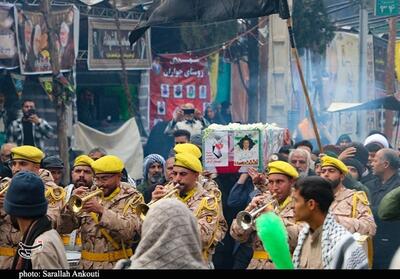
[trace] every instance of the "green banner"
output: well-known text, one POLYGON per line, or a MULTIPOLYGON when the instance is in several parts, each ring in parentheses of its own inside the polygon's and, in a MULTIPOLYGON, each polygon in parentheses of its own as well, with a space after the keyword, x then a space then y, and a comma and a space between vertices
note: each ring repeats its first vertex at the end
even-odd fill
POLYGON ((231 66, 229 63, 225 63, 222 58, 220 60, 218 78, 218 84, 217 95, 214 101, 214 102, 219 103, 221 103, 225 101, 230 101, 231 81, 231 66))

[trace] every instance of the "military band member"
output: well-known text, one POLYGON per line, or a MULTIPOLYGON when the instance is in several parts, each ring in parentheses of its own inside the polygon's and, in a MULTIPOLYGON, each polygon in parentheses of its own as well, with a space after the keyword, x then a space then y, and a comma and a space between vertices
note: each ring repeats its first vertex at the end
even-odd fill
MULTIPOLYGON (((120 181, 124 164, 118 157, 111 155, 107 155, 95 161, 91 165, 95 175, 95 186, 102 190, 104 197, 98 196, 90 198, 83 203, 81 212, 75 213, 70 206, 65 206, 65 212, 61 215, 59 227, 61 233, 69 233, 74 229, 80 228, 82 241, 82 247, 80 268, 87 269, 111 269, 119 259, 128 258, 134 253, 130 247, 134 237, 138 237, 141 229, 141 221, 135 211, 137 203, 143 202, 143 196, 135 189, 128 184, 120 181)), ((73 195, 75 195, 83 197, 88 194, 86 187, 79 187, 73 191, 73 195)))
MULTIPOLYGON (((288 232, 289 238, 289 246, 292 252, 296 246, 298 232, 301 230, 300 225, 295 223, 293 207, 294 209, 294 202, 292 198, 292 187, 299 175, 295 168, 291 165, 282 161, 275 161, 268 164, 268 190, 261 195, 254 197, 244 211, 249 212, 266 204, 272 202, 275 211, 282 219, 288 232)), ((269 255, 264 249, 262 244, 256 233, 256 229, 254 223, 247 228, 242 227, 237 218, 233 220, 230 233, 233 238, 242 243, 251 239, 253 248, 253 256, 247 269, 273 269, 274 265, 269 255)), ((270 210, 272 208, 266 208, 266 210, 270 210)), ((259 214, 254 217, 257 218, 259 214)))
MULTIPOLYGON (((71 172, 71 181, 72 183, 65 187, 66 193, 65 204, 67 204, 72 194, 72 191, 80 187, 84 187, 88 190, 92 188, 93 182, 94 172, 90 165, 95 161, 86 155, 79 155, 75 160, 71 172)), ((69 234, 62 235, 63 242, 67 250, 71 250, 76 251, 81 250, 81 239, 79 230, 78 229, 69 234)))
MULTIPOLYGON (((60 216, 60 212, 63 206, 65 193, 63 189, 55 184, 52 179, 51 173, 48 171, 40 169, 40 162, 44 157, 44 153, 38 148, 31 146, 21 146, 15 147, 11 150, 11 159, 10 163, 13 176, 21 171, 30 171, 40 176, 45 186, 45 196, 48 202, 47 214, 50 218, 54 227, 56 227, 57 220, 60 216)), ((12 259, 15 254, 17 246, 21 236, 19 230, 15 229, 12 224, 9 216, 5 212, 3 208, 4 194, 0 198, 0 269, 11 269, 12 259)), ((4 178, 1 183, 2 187, 9 185, 12 179, 4 178)))
MULTIPOLYGON (((209 254, 214 255, 217 244, 222 241, 225 236, 228 229, 228 225, 225 218, 223 213, 222 200, 222 194, 217 183, 208 175, 204 175, 203 171, 200 175, 199 173, 198 181, 201 185, 210 195, 215 197, 218 202, 219 216, 219 223, 217 227, 217 231, 215 235, 214 242, 209 249, 209 254)), ((202 153, 200 149, 195 145, 191 143, 185 143, 181 144, 177 144, 174 148, 175 154, 184 153, 190 153, 196 157, 200 160, 202 153)))
MULTIPOLYGON (((369 240, 368 250, 367 247, 367 241, 364 246, 367 251, 370 264, 372 264, 372 244, 371 240, 376 232, 376 225, 369 204, 367 196, 364 191, 355 191, 344 187, 343 182, 345 176, 348 172, 348 168, 341 160, 328 156, 321 157, 321 177, 322 177, 330 181, 333 187, 334 195, 334 200, 330 207, 330 211, 338 223, 352 233, 358 233, 366 238, 367 236, 369 240)), ((362 237, 359 241, 363 241, 362 237)))
POLYGON ((202 171, 202 166, 200 161, 197 157, 190 153, 178 153, 175 157, 175 161, 173 171, 173 185, 169 184, 167 187, 157 186, 152 195, 153 200, 158 200, 167 194, 174 186, 179 186, 179 193, 177 196, 178 199, 185 203, 198 219, 202 243, 203 257, 205 262, 212 268, 212 252, 214 248, 213 245, 215 241, 216 233, 218 232, 219 216, 220 211, 218 206, 218 202, 215 196, 210 195, 201 185, 198 180, 199 175, 202 171))

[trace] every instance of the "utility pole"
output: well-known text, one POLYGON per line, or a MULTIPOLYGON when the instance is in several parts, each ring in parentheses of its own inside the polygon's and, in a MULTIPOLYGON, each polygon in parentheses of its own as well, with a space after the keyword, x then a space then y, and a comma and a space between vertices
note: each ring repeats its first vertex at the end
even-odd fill
MULTIPOLYGON (((387 95, 393 95, 395 92, 395 79, 394 75, 395 71, 395 67, 394 63, 395 59, 396 32, 396 17, 390 17, 389 20, 389 38, 387 48, 386 74, 385 79, 385 86, 387 95)), ((393 136, 393 117, 394 115, 392 110, 385 110, 385 120, 384 131, 385 135, 389 138, 389 141, 391 141, 393 136)))
MULTIPOLYGON (((367 48, 368 24, 368 19, 367 0, 360 0, 360 8, 359 15, 360 13, 359 30, 359 83, 358 100, 360 103, 364 102, 367 91, 367 48)), ((366 112, 358 112, 358 120, 357 133, 359 136, 360 142, 365 138, 367 133, 366 128, 366 112)))
MULTIPOLYGON (((267 100, 268 100, 267 96, 268 92, 268 55, 269 57, 268 49, 269 51, 268 45, 269 39, 268 41, 269 34, 267 33, 265 39, 262 34, 260 37, 260 42, 263 44, 259 48, 259 92, 260 100, 259 104, 260 116, 260 121, 266 124, 267 120, 267 112, 268 104, 267 100)), ((259 29, 264 30, 268 28, 269 22, 268 18, 265 21, 260 19, 259 29)))
MULTIPOLYGON (((248 123, 255 123, 259 121, 259 94, 258 90, 259 78, 259 63, 258 30, 255 28, 255 32, 250 34, 248 41, 248 55, 249 75, 250 83, 249 81, 248 100, 248 123)), ((258 19, 256 18, 250 20, 249 29, 254 28, 252 27, 258 26, 258 19)))
MULTIPOLYGON (((67 107, 65 102, 63 99, 64 90, 62 85, 54 80, 53 83, 53 94, 54 98, 53 101, 55 108, 56 112, 57 124, 57 135, 58 145, 60 157, 64 164, 65 173, 68 174, 70 173, 69 166, 69 150, 67 134, 67 107)), ((55 23, 55 19, 51 12, 51 5, 50 0, 42 0, 40 8, 44 16, 44 20, 49 34, 49 44, 50 60, 52 69, 53 77, 57 76, 60 72, 59 51, 55 44, 58 40, 58 36, 56 34, 57 27, 55 23)), ((68 175, 65 175, 63 181, 65 185, 68 183, 68 175)))
POLYGON ((113 6, 115 13, 115 21, 117 29, 117 36, 119 47, 120 60, 121 64, 122 71, 121 75, 123 82, 124 93, 127 101, 129 117, 137 116, 133 106, 132 101, 132 97, 129 88, 128 76, 126 68, 125 57, 124 57, 122 41, 121 27, 121 23, 119 18, 118 11, 116 8, 116 0, 113 0, 113 6))

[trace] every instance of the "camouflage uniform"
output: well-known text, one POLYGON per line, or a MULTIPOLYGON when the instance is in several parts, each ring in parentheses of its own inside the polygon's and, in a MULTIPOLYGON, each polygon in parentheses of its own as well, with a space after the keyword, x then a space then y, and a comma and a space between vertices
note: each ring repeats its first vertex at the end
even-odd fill
POLYGON ((70 233, 79 227, 81 231, 82 247, 82 256, 79 267, 83 269, 112 269, 119 259, 126 258, 132 255, 131 247, 134 238, 138 237, 141 229, 141 221, 135 211, 135 207, 138 202, 143 202, 143 196, 128 183, 121 182, 120 187, 120 191, 110 200, 103 199, 101 203, 104 208, 104 212, 98 220, 98 225, 96 223, 94 214, 84 214, 78 218, 67 208, 60 218, 59 229, 61 233, 70 233))
MULTIPOLYGON (((9 215, 6 214, 3 207, 0 210, 0 269, 10 269, 17 246, 22 237, 19 231, 13 227, 9 215)), ((39 174, 45 185, 45 194, 48 201, 48 205, 47 214, 52 221, 54 228, 60 215, 61 209, 63 207, 65 192, 61 187, 57 186, 54 182, 50 172, 46 170, 40 169, 39 174)), ((3 187, 3 185, 11 182, 11 178, 5 178, 0 182, 3 187)))
POLYGON ((335 195, 335 199, 329 208, 336 221, 352 233, 358 233, 363 236, 359 239, 368 257, 370 266, 372 266, 373 249, 372 240, 376 233, 376 224, 373 215, 369 206, 369 202, 365 192, 352 190, 341 187, 335 195))
MULTIPOLYGON (((81 240, 80 229, 75 229, 77 230, 73 230, 70 234, 62 234, 61 236, 64 246, 65 249, 67 253, 67 257, 70 262, 70 268, 77 268, 76 263, 80 261, 78 261, 78 255, 80 259, 80 253, 82 244, 81 240)), ((75 184, 69 184, 64 188, 66 192, 65 200, 65 204, 67 204, 72 194, 72 192, 75 188, 75 184)))
POLYGON ((218 203, 219 213, 219 219, 218 223, 217 232, 215 233, 214 242, 210 248, 209 251, 209 255, 213 255, 215 253, 215 249, 218 243, 222 241, 225 236, 227 231, 228 231, 228 225, 225 219, 223 212, 222 200, 221 199, 222 195, 221 191, 220 191, 217 183, 212 179, 210 179, 200 175, 199 177, 199 181, 202 185, 203 188, 212 196, 213 196, 217 199, 218 203))
POLYGON ((62 187, 56 185, 50 171, 43 169, 39 169, 39 175, 44 183, 45 185, 45 195, 49 203, 48 208, 47 214, 51 219, 53 223, 53 227, 57 229, 56 227, 57 221, 60 215, 60 213, 65 203, 64 199, 66 194, 62 187))
MULTIPOLYGON (((217 199, 216 197, 211 195, 203 188, 199 182, 196 182, 196 187, 193 189, 195 194, 189 195, 185 198, 178 198, 187 204, 188 208, 192 211, 198 220, 199 227, 202 244, 203 256, 204 259, 207 264, 210 264, 211 260, 211 256, 215 249, 216 237, 222 237, 217 235, 220 229, 218 229, 220 218, 220 212, 217 199)), ((167 189, 173 188, 172 183, 166 185, 167 189)))
POLYGON ((357 192, 343 187, 335 194, 335 198, 333 202, 330 207, 330 210, 335 217, 336 221, 343 226, 352 233, 358 232, 362 235, 367 235, 371 237, 375 236, 376 230, 376 226, 369 204, 368 199, 365 193, 359 191, 357 192))
MULTIPOLYGON (((261 241, 258 236, 256 230, 254 223, 249 229, 245 230, 238 225, 237 219, 234 219, 232 223, 230 232, 232 237, 236 240, 242 243, 246 242, 250 239, 252 243, 253 253, 253 257, 248 265, 247 269, 274 269, 275 267, 268 255, 267 256, 261 241)), ((297 242, 297 238, 298 234, 301 229, 300 225, 295 223, 294 214, 293 207, 294 209, 294 201, 290 195, 275 211, 282 219, 285 225, 288 232, 289 242, 289 246, 292 253, 296 246, 297 242)), ((263 200, 266 201, 271 199, 271 195, 268 191, 262 194, 264 198, 263 200)), ((249 211, 248 206, 244 211, 249 211)))

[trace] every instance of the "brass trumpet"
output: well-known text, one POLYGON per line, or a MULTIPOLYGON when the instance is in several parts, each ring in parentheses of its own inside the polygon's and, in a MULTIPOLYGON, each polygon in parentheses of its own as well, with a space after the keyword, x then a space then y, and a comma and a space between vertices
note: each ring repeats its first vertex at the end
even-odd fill
POLYGON ((68 206, 70 210, 76 214, 80 212, 82 209, 86 201, 87 201, 96 196, 100 196, 101 200, 104 196, 104 193, 102 189, 100 188, 97 189, 92 191, 82 197, 77 195, 72 195, 68 203, 68 206))
POLYGON ((276 195, 274 193, 265 203, 265 204, 257 208, 255 208, 249 212, 245 211, 240 211, 237 215, 236 219, 239 226, 244 230, 246 230, 250 228, 253 224, 258 216, 258 214, 265 210, 267 208, 271 206, 273 206, 273 210, 275 210, 279 202, 275 199, 276 195))
POLYGON ((136 212, 143 221, 147 213, 151 206, 155 204, 157 202, 163 199, 168 198, 175 194, 176 192, 177 194, 180 190, 181 185, 179 184, 177 184, 170 190, 161 198, 157 200, 152 201, 146 204, 145 203, 141 203, 136 206, 136 212))

